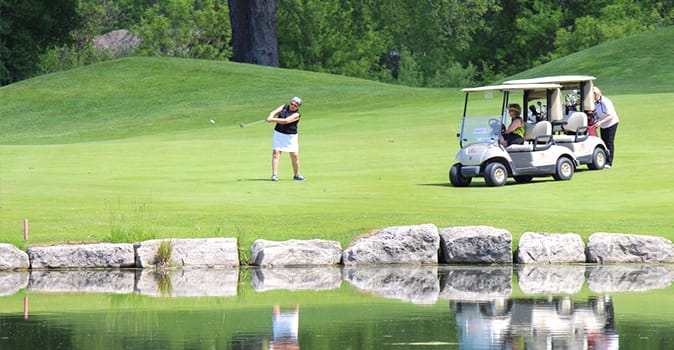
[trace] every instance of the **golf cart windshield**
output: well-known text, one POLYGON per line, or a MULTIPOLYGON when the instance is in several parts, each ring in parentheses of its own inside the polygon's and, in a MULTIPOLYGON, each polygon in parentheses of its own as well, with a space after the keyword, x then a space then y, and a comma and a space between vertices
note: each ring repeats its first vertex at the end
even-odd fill
POLYGON ((460 134, 460 142, 463 147, 470 144, 477 143, 495 143, 498 141, 501 130, 502 121, 502 116, 496 115, 491 116, 483 116, 467 117, 463 118, 460 134))

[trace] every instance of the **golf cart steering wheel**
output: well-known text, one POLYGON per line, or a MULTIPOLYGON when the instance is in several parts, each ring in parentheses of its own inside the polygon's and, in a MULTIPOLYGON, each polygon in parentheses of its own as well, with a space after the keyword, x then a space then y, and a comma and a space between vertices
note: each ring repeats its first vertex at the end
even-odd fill
POLYGON ((503 133, 506 129, 504 124, 499 120, 495 118, 491 118, 493 119, 489 119, 489 125, 495 135, 499 135, 503 133))

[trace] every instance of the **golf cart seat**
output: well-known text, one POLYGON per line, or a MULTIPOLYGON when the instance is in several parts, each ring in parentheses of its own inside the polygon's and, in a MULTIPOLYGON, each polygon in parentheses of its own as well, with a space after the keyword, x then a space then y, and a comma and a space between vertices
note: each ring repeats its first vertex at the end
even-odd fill
POLYGON ((565 135, 554 135, 553 137, 555 142, 560 143, 583 142, 588 136, 588 126, 587 117, 585 113, 581 112, 573 112, 569 117, 566 124, 563 127, 565 135))
POLYGON ((534 125, 530 124, 526 124, 526 130, 524 138, 525 143, 521 145, 514 144, 507 147, 506 150, 509 152, 526 152, 539 151, 547 149, 553 144, 552 139, 552 124, 548 121, 540 121, 534 125))

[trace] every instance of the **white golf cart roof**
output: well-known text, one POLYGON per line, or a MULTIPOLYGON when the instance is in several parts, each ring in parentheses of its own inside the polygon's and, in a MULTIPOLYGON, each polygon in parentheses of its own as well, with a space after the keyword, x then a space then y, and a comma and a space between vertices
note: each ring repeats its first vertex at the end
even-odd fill
POLYGON ((460 91, 467 92, 477 92, 500 91, 523 90, 543 90, 561 88, 562 86, 558 84, 554 83, 524 83, 518 84, 512 83, 514 84, 506 84, 485 86, 470 88, 465 88, 460 91))
POLYGON ((515 84, 524 84, 531 83, 535 84, 540 83, 556 83, 563 84, 584 82, 591 81, 597 79, 593 76, 581 75, 563 75, 559 76, 554 76, 524 79, 510 80, 503 83, 508 85, 515 84))

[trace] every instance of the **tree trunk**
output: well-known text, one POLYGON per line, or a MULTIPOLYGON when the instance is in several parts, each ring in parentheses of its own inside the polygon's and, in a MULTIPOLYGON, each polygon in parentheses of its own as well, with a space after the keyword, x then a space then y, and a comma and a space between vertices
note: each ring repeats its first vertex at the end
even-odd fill
POLYGON ((276 32, 276 14, 278 7, 277 0, 228 0, 232 34, 232 46, 233 48, 232 61, 277 67, 279 67, 276 32))

